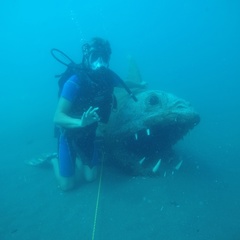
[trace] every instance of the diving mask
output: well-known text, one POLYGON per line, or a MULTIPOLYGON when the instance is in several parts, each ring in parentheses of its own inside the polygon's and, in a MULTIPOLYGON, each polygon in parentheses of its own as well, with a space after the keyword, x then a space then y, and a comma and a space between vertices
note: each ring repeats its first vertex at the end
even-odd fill
POLYGON ((109 64, 109 56, 107 56, 101 52, 96 51, 92 51, 91 53, 90 51, 89 58, 89 64, 92 70, 96 70, 102 67, 108 68, 109 64))

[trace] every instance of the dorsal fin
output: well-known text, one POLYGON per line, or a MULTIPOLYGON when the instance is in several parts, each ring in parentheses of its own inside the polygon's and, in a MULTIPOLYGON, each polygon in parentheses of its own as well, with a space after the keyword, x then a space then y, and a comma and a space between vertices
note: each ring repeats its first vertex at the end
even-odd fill
POLYGON ((128 64, 129 62, 128 70, 128 74, 126 80, 126 81, 135 82, 141 83, 142 81, 142 79, 139 68, 138 67, 135 60, 134 59, 130 54, 128 57, 128 64))

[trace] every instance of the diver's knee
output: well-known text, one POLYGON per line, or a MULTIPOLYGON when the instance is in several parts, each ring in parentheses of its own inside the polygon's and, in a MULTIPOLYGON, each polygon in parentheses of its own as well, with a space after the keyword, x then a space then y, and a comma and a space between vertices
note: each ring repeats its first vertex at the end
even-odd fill
POLYGON ((59 180, 59 186, 62 191, 68 191, 73 189, 75 185, 74 183, 74 179, 72 177, 68 178, 61 177, 59 180))

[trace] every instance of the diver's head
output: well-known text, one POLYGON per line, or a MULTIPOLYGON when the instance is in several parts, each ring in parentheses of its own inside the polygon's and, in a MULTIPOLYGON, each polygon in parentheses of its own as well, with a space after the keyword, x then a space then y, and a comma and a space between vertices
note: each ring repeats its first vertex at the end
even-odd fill
POLYGON ((110 45, 108 41, 101 38, 96 38, 93 38, 90 42, 85 44, 82 46, 83 56, 83 63, 84 67, 92 70, 96 70, 102 68, 108 68, 110 59, 111 51, 110 45))

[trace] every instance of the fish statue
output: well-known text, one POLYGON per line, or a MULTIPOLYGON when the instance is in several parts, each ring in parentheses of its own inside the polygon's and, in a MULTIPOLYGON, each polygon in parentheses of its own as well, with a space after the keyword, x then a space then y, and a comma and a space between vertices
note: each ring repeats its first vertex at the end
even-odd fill
MULTIPOLYGON (((117 101, 117 107, 112 113, 109 121, 105 139, 105 157, 107 161, 116 166, 122 168, 127 172, 138 175, 141 174, 146 175, 159 173, 159 168, 162 162, 167 162, 172 157, 173 151, 173 146, 180 140, 192 129, 200 123, 200 117, 191 104, 187 101, 178 97, 173 94, 158 90, 152 90, 145 88, 137 88, 131 90, 138 101, 134 101, 123 89, 116 89, 115 94, 117 101)), ((129 79, 140 82, 142 82, 141 76, 134 60, 130 57, 129 79)))
POLYGON ((133 101, 123 90, 119 90, 115 93, 118 103, 117 109, 112 112, 108 125, 107 132, 105 138, 105 153, 107 161, 134 174, 153 174, 157 173, 162 160, 168 161, 172 151, 172 147, 200 122, 200 117, 191 104, 183 99, 177 97, 173 94, 158 90, 137 89, 134 93, 138 101, 133 101))

